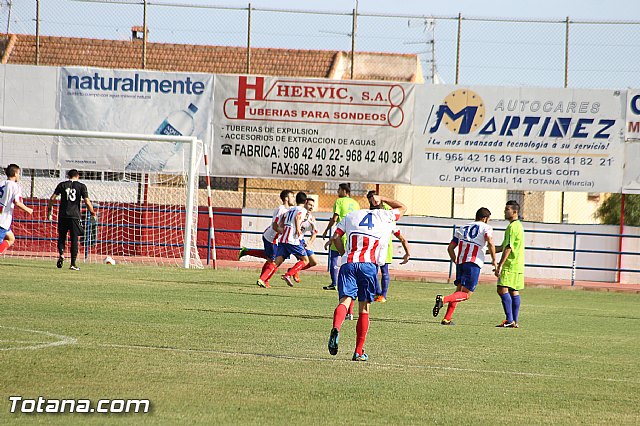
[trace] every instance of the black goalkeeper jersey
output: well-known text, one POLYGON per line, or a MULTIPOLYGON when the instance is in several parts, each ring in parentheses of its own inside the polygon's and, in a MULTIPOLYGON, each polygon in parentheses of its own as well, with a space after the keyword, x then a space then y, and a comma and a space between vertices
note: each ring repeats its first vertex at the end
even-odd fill
POLYGON ((59 215, 58 213, 58 218, 70 218, 81 219, 80 210, 81 199, 88 198, 88 193, 86 185, 78 181, 68 180, 67 181, 59 183, 56 188, 54 193, 61 196, 59 215))

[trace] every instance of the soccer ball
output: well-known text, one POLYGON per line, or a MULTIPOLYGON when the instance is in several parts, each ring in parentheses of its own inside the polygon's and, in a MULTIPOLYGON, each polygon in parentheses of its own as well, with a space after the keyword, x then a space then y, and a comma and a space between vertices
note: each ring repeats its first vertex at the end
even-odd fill
POLYGON ((104 264, 111 265, 115 265, 116 263, 116 262, 111 256, 107 256, 103 261, 104 264))

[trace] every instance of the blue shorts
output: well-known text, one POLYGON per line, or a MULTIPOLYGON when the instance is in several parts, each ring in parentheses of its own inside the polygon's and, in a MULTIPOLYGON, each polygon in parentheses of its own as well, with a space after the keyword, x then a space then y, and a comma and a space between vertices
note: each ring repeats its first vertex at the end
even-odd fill
POLYGON ((278 257, 282 256, 286 260, 292 253, 296 258, 300 259, 302 257, 306 256, 306 252, 305 248, 300 245, 296 245, 285 243, 281 243, 277 245, 277 255, 278 257))
POLYGON ((359 301, 372 303, 377 290, 377 272, 378 274, 377 264, 367 262, 365 263, 345 263, 340 268, 338 278, 338 292, 340 300, 346 296, 359 301))
POLYGON ((454 280, 454 285, 456 285, 460 284, 460 278, 462 274, 461 269, 462 264, 456 264, 456 276, 454 280))
POLYGON ((266 258, 271 260, 274 261, 276 257, 276 250, 278 245, 273 243, 270 241, 266 240, 263 235, 262 239, 263 241, 264 250, 266 258))
POLYGON ((480 273, 481 269, 478 265, 472 262, 468 262, 461 264, 459 269, 460 273, 458 276, 458 280, 461 285, 473 292, 477 286, 480 273))
POLYGON ((1 227, 0 228, 0 242, 5 239, 6 234, 11 230, 9 229, 5 229, 1 227))
POLYGON ((301 245, 305 248, 306 256, 311 256, 315 254, 313 250, 311 250, 306 247, 306 243, 304 239, 301 239, 301 245))

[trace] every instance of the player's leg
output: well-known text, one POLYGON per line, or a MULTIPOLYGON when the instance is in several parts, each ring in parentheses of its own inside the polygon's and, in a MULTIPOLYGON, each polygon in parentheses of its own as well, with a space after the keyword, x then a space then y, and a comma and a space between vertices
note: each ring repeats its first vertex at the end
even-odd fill
POLYGON ((288 245, 290 250, 299 261, 285 273, 282 276, 282 278, 289 286, 293 286, 293 276, 298 274, 301 269, 309 263, 308 257, 306 255, 306 251, 302 245, 288 245))
POLYGON ((57 248, 59 256, 56 265, 59 269, 62 267, 64 259, 64 252, 66 244, 67 235, 70 228, 69 223, 70 225, 69 219, 65 218, 59 218, 57 226, 58 233, 57 248))
POLYGON ((503 275, 502 273, 498 283, 497 292, 501 299, 502 304, 505 315, 505 319, 501 323, 496 326, 498 327, 504 327, 514 322, 513 321, 512 300, 508 287, 500 285, 503 275))
POLYGON ((83 232, 83 228, 80 219, 69 219, 70 243, 71 262, 70 269, 75 270, 79 269, 76 264, 78 254, 79 246, 79 237, 83 232))
POLYGON ((328 350, 331 355, 336 355, 338 352, 339 332, 346 317, 349 306, 357 296, 358 292, 354 267, 352 263, 348 263, 341 266, 339 271, 338 282, 339 303, 334 311, 332 328, 330 334, 328 345, 328 350))
POLYGON ((0 238, 2 241, 0 244, 0 255, 1 255, 10 247, 14 244, 15 240, 15 236, 13 232, 9 229, 8 230, 1 227, 0 228, 0 238))
POLYGON ((374 301, 383 303, 386 302, 386 299, 390 281, 389 264, 385 264, 380 266, 381 276, 381 289, 380 293, 376 295, 374 301))
MULTIPOLYGON (((305 249, 306 255, 308 259, 308 263, 301 270, 305 270, 317 265, 318 264, 317 259, 315 256, 314 251, 310 250, 305 247, 305 249)), ((291 275, 293 276, 293 280, 297 283, 301 283, 298 273, 291 275)), ((290 268, 288 272, 292 269, 290 268)))
POLYGON ((335 290, 337 285, 338 276, 339 268, 339 264, 340 254, 334 250, 329 250, 329 264, 328 266, 331 278, 331 284, 322 288, 328 290, 335 290))
MULTIPOLYGON (((238 260, 245 256, 250 256, 267 260, 271 259, 266 249, 249 249, 243 246, 240 251, 238 256, 238 260)), ((262 237, 264 248, 268 245, 273 245, 273 243, 264 239, 264 237, 262 237)))
POLYGON ((359 314, 356 329, 356 344, 352 360, 357 361, 367 361, 368 355, 365 353, 364 346, 369 327, 369 309, 370 305, 373 301, 377 287, 377 268, 375 264, 371 263, 357 263, 357 276, 359 310, 359 314))
POLYGON ((510 328, 519 328, 519 319, 520 301, 520 296, 519 291, 510 288, 509 291, 512 301, 512 308, 513 322, 511 323, 510 328))
POLYGON ((263 238, 263 243, 265 255, 267 259, 263 265, 259 279, 257 281, 258 286, 266 288, 270 288, 269 280, 275 273, 277 269, 275 265, 276 253, 278 246, 268 241, 263 238))

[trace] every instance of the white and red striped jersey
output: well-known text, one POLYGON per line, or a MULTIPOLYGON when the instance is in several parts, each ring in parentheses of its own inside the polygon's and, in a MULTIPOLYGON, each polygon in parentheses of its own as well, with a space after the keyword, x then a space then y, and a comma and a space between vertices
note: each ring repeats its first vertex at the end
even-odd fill
POLYGON ((273 215, 269 226, 264 230, 263 234, 263 238, 268 241, 272 242, 273 244, 277 243, 278 233, 273 229, 272 225, 278 221, 280 216, 286 212, 287 212, 288 208, 281 204, 275 211, 273 215))
POLYGON ((391 210, 376 209, 372 210, 360 210, 348 213, 342 221, 338 224, 336 232, 339 236, 346 235, 346 255, 348 263, 362 263, 367 262, 376 263, 383 266, 386 262, 387 248, 389 241, 389 236, 395 227, 395 223, 400 217, 400 212, 396 209, 391 210))
POLYGON ((470 263, 475 263, 481 267, 484 265, 486 245, 487 239, 492 237, 493 233, 492 227, 485 223, 480 221, 475 221, 467 224, 457 229, 452 240, 457 246, 457 251, 456 264, 470 263))
POLYGON ((310 213, 308 212, 305 218, 301 224, 301 227, 303 234, 310 233, 313 235, 318 233, 318 230, 315 217, 310 213))
POLYGON ((300 216, 302 221, 306 217, 307 211, 303 206, 295 206, 290 208, 287 212, 280 216, 279 220, 284 229, 283 232, 278 239, 278 244, 285 243, 295 245, 299 245, 302 234, 298 234, 296 226, 296 218, 300 216))
POLYGON ((5 180, 0 185, 0 208, 2 209, 0 213, 0 226, 6 230, 10 229, 13 217, 14 209, 14 201, 17 200, 22 202, 22 191, 20 185, 16 182, 12 180, 5 180))

